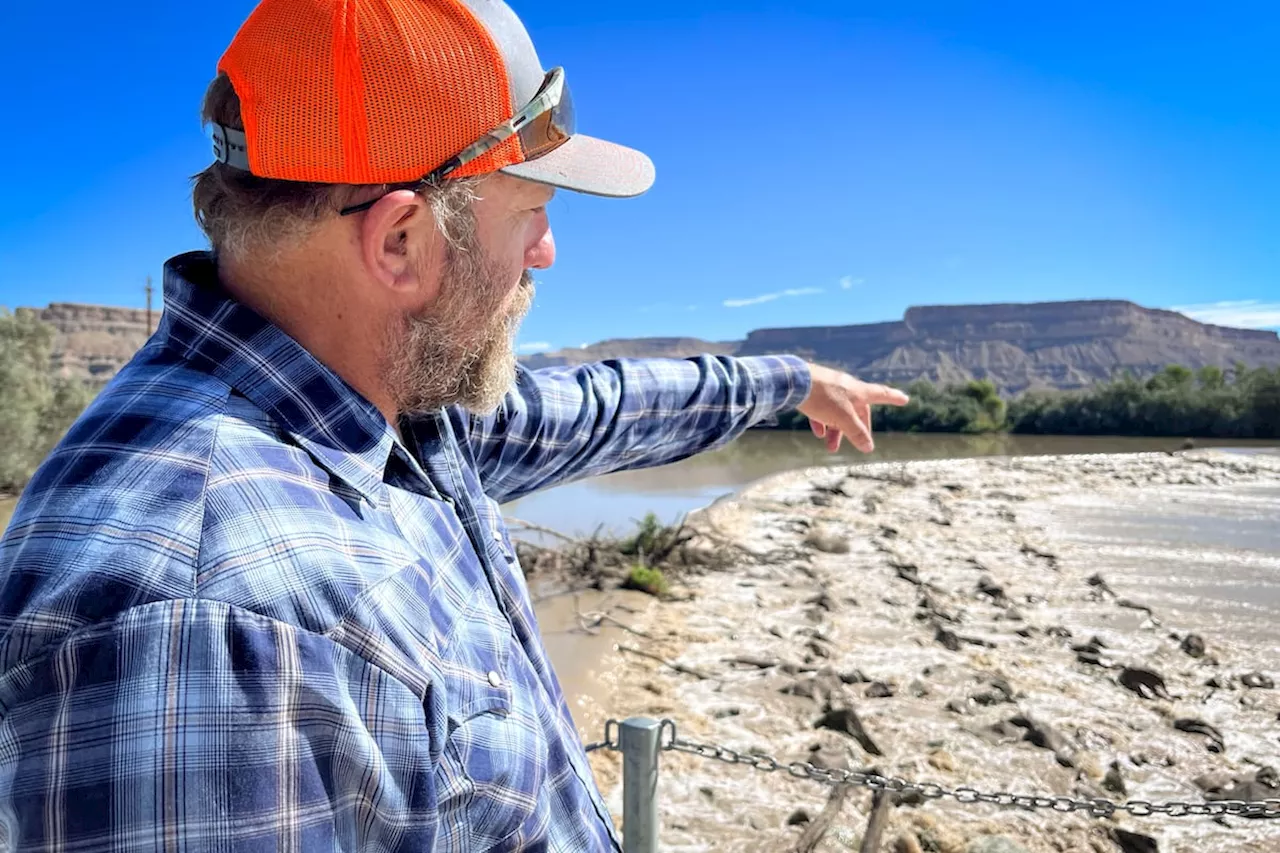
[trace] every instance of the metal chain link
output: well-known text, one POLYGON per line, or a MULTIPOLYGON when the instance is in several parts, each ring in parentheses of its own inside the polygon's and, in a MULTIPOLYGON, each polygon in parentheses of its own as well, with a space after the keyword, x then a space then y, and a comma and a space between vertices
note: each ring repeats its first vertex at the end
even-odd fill
MULTIPOLYGON (((820 767, 805 761, 782 762, 767 754, 756 752, 742 753, 727 747, 679 739, 675 722, 665 718, 662 722, 659 737, 661 750, 681 752, 734 765, 746 765, 758 771, 769 773, 784 769, 791 777, 808 779, 831 785, 847 785, 902 794, 915 794, 926 800, 952 799, 963 804, 981 803, 1029 810, 1046 809, 1062 813, 1083 812, 1092 817, 1107 818, 1121 812, 1137 817, 1160 815, 1172 817, 1196 816, 1215 817, 1227 815, 1256 818, 1280 818, 1280 798, 1252 801, 1232 800, 1192 803, 1174 801, 1159 803, 1137 800, 1120 803, 1101 798, 1046 797, 1005 792, 985 793, 970 787, 949 788, 935 783, 919 783, 873 773, 820 767)), ((611 719, 606 722, 604 740, 586 745, 587 752, 603 749, 618 751, 617 720, 611 719)))
MULTIPOLYGON (((602 741, 586 744, 583 750, 588 753, 604 748, 612 750, 618 749, 617 731, 618 721, 614 719, 608 719, 605 725, 604 738, 602 741)), ((674 727, 674 723, 670 724, 674 727)))

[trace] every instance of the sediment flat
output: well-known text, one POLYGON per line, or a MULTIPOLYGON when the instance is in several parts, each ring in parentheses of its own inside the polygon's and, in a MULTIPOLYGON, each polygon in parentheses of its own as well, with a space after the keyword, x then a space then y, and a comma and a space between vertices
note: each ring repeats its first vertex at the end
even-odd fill
MULTIPOLYGON (((1209 554, 1174 542, 1156 553, 1125 552, 1122 539, 1091 539, 1073 528, 1082 506, 1102 516, 1173 504, 1193 515, 1197 507, 1234 506, 1263 519, 1280 507, 1280 456, 1193 451, 1176 453, 953 460, 816 468, 770 477, 700 512, 695 520, 743 556, 736 568, 686 577, 670 599, 618 615, 637 631, 626 642, 682 669, 634 653, 614 652, 601 665, 601 713, 674 719, 679 737, 821 766, 862 770, 955 788, 1086 799, 1203 802, 1206 796, 1280 797, 1273 768, 1280 768, 1280 627, 1268 602, 1280 602, 1280 534, 1253 534, 1209 554), (1235 603, 1211 600, 1195 592, 1204 584, 1235 584, 1235 603)), ((1198 817, 1096 818, 982 804, 960 804, 949 798, 893 808, 881 850, 954 852, 1124 851, 1117 830, 1156 839, 1159 851, 1280 851, 1280 821, 1198 817)), ((663 851, 790 850, 805 829, 829 801, 827 785, 676 752, 663 752, 660 782, 663 851)), ((817 850, 856 850, 869 816, 870 792, 853 791, 817 850)), ((616 815, 622 812, 618 754, 596 752, 592 764, 616 815)))

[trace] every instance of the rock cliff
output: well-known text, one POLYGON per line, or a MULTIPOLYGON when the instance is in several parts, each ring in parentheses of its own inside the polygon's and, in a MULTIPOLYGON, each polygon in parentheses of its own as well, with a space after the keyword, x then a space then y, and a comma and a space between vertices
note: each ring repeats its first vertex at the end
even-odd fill
MULTIPOLYGON (((147 310, 67 303, 54 303, 37 312, 42 320, 56 330, 53 355, 54 368, 65 375, 104 381, 114 375, 146 341, 150 334, 147 310)), ((158 322, 160 311, 155 311, 151 317, 152 327, 158 322)))
POLYGON ((611 339, 586 346, 524 356, 521 360, 531 368, 572 365, 614 358, 672 357, 682 358, 704 354, 723 355, 732 355, 738 350, 742 341, 711 342, 695 338, 664 337, 629 339, 611 339))
MULTIPOLYGON (((608 340, 583 347, 524 356, 522 360, 531 367, 566 365, 619 357, 684 357, 705 353, 742 355, 787 352, 849 370, 869 380, 905 384, 923 377, 942 384, 987 377, 1010 394, 1032 387, 1079 388, 1127 370, 1146 375, 1174 362, 1194 368, 1209 365, 1280 365, 1280 339, 1275 332, 1227 328, 1199 323, 1175 312, 1145 308, 1126 301, 1079 301, 1053 303, 911 307, 901 321, 859 325, 761 329, 752 332, 742 341, 714 342, 691 338, 665 337, 608 340)), ((105 380, 115 373, 148 338, 147 318, 144 310, 56 303, 38 313, 57 330, 54 362, 65 374, 105 380)))
POLYGON ((1227 367, 1239 360, 1251 366, 1280 364, 1280 339, 1276 332, 1227 328, 1203 324, 1171 311, 1144 308, 1126 301, 1084 301, 1052 303, 921 307, 909 309, 901 322, 849 326, 758 330, 750 333, 735 353, 743 355, 787 351, 849 370, 869 380, 904 384, 921 377, 944 383, 987 377, 1008 393, 1032 387, 1080 388, 1124 371, 1148 374, 1174 363, 1196 368, 1208 365, 1227 367))

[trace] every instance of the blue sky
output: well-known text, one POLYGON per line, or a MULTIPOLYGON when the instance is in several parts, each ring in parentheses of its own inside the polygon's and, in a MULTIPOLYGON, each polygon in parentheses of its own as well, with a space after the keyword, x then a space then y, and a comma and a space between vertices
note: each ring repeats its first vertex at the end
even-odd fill
MULTIPOLYGON (((722 341, 766 326, 859 323, 898 318, 909 305, 1120 297, 1232 325, 1280 328, 1280 7, 1271 4, 944 2, 723 2, 515 0, 546 65, 566 66, 583 130, 642 148, 656 160, 658 181, 641 200, 612 201, 561 193, 550 208, 560 254, 555 268, 540 274, 540 296, 520 338, 526 351, 641 335, 687 335, 722 341)), ((198 119, 199 101, 220 54, 253 4, 239 0, 181 2, 19 4, 4 15, 11 37, 0 61, 8 92, 0 151, 7 202, 0 211, 0 305, 71 301, 142 306, 144 278, 158 277, 164 258, 204 244, 189 215, 188 178, 210 159, 198 119)))

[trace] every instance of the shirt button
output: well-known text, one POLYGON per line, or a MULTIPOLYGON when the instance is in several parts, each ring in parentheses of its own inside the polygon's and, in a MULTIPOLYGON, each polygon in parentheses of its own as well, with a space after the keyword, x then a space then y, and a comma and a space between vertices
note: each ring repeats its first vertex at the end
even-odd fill
POLYGON ((497 688, 502 686, 502 680, 499 674, 495 671, 490 671, 487 676, 489 682, 492 687, 497 688))
POLYGON ((502 533, 498 530, 493 530, 492 535, 495 541, 502 542, 502 533))

